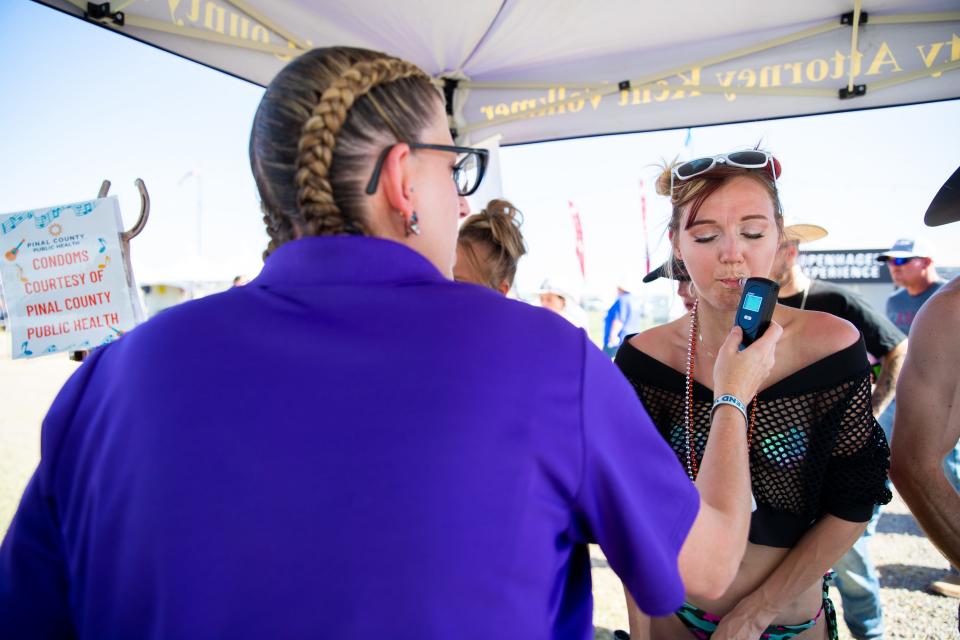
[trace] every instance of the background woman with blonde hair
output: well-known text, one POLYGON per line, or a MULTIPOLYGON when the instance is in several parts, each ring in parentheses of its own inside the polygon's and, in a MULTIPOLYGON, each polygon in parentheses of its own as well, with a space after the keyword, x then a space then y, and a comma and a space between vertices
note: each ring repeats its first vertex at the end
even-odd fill
POLYGON ((458 235, 456 263, 454 267, 454 277, 457 281, 468 282, 488 287, 505 295, 513 285, 519 259, 527 252, 520 229, 522 215, 508 200, 494 199, 480 213, 471 215, 462 222, 458 235))

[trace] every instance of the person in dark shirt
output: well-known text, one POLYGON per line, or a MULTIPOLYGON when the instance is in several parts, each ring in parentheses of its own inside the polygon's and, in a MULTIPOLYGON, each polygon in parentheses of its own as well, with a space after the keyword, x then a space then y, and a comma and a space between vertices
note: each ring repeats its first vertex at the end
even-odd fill
MULTIPOLYGON (((906 355, 907 342, 904 334, 860 296, 840 286, 807 277, 797 263, 799 244, 817 240, 827 236, 827 230, 817 225, 792 224, 785 227, 784 239, 778 251, 771 276, 781 284, 779 303, 795 308, 825 312, 846 319, 861 332, 869 354, 882 364, 872 395, 873 412, 883 428, 889 442, 891 435, 894 409, 892 401, 898 376, 906 355)), ((852 635, 860 640, 883 637, 883 628, 879 576, 869 552, 868 541, 875 532, 880 513, 878 504, 863 535, 833 567, 836 573, 836 584, 842 600, 845 621, 852 635)))
MULTIPOLYGON (((881 371, 874 388, 872 399, 874 415, 883 423, 881 417, 893 399, 896 382, 906 354, 906 334, 872 307, 862 296, 840 286, 807 277, 797 263, 799 244, 809 242, 827 236, 827 231, 823 227, 805 224, 793 224, 785 227, 785 240, 781 244, 771 275, 780 284, 779 303, 796 308, 825 312, 849 320, 862 334, 869 354, 882 364, 881 371)), ((886 436, 890 437, 888 426, 884 425, 886 436)))

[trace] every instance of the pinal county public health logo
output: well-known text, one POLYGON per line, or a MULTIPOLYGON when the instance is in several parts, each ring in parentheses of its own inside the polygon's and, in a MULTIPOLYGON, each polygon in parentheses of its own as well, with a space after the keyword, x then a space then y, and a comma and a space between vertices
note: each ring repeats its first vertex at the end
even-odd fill
POLYGON ((59 223, 55 223, 50 225, 48 230, 51 236, 55 237, 59 237, 63 231, 62 227, 59 223))

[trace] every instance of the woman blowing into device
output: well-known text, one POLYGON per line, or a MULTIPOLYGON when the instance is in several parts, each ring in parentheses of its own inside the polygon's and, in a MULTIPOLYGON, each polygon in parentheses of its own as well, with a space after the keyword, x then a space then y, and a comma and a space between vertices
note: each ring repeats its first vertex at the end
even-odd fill
MULTIPOLYGON (((647 619, 628 600, 633 638, 778 638, 837 638, 834 614, 823 583, 825 572, 860 536, 875 504, 891 500, 885 483, 889 452, 883 433, 871 414, 870 375, 864 344, 853 325, 827 314, 776 306, 772 320, 784 330, 775 350, 775 364, 756 395, 737 396, 744 410, 739 423, 746 433, 743 451, 728 451, 730 465, 748 464, 756 507, 751 517, 748 547, 731 586, 722 594, 704 597, 688 592, 686 603, 671 617, 647 619)), ((769 275, 784 226, 776 182, 781 166, 772 155, 754 149, 699 159, 666 168, 657 183, 659 193, 670 196, 673 207, 669 230, 674 256, 684 263, 697 298, 690 315, 631 337, 619 350, 616 361, 637 392, 654 423, 702 492, 715 481, 701 465, 702 451, 718 436, 710 420, 714 399, 732 392, 722 387, 714 369, 738 308, 743 278, 769 275)), ((714 549, 706 544, 699 553, 714 556, 714 549)))

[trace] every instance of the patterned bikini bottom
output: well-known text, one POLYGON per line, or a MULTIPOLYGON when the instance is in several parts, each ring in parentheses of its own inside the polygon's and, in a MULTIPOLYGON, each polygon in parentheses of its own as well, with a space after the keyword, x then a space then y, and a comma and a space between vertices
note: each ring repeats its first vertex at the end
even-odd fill
MULTIPOLYGON (((816 625, 821 616, 825 615, 829 640, 838 640, 838 630, 834 606, 828 595, 827 575, 823 582, 823 595, 822 604, 816 616, 804 623, 793 625, 786 625, 776 624, 768 626, 760 636, 761 640, 789 640, 795 637, 816 625)), ((682 606, 675 614, 697 640, 709 640, 712 636, 721 620, 719 616, 714 615, 686 602, 682 606)))

